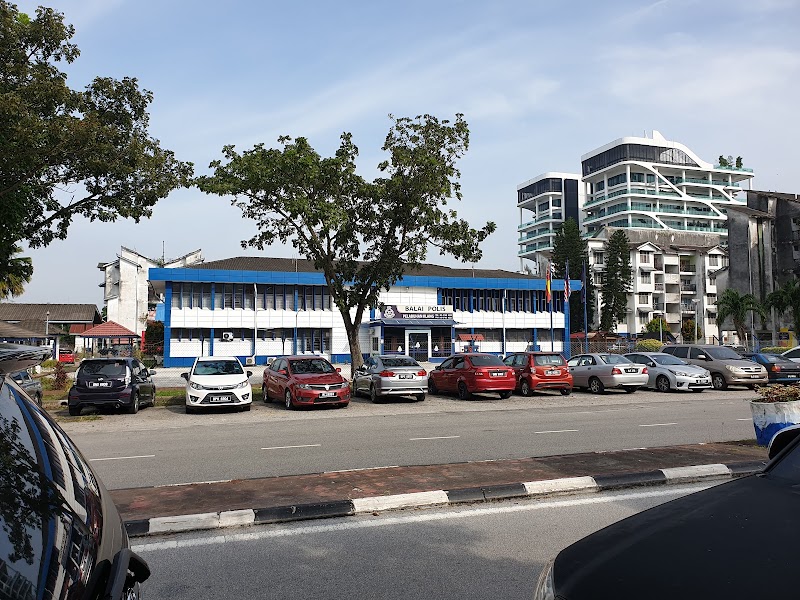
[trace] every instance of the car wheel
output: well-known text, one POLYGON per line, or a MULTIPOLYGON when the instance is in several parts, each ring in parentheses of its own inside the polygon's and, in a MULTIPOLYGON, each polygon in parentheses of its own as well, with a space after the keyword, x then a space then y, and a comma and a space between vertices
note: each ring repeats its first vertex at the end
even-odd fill
POLYGON ((291 393, 291 392, 288 388, 285 390, 284 401, 285 407, 290 410, 294 408, 294 405, 291 393))
POLYGON ((422 394, 417 394, 416 397, 417 402, 421 402, 425 400, 426 396, 424 393, 420 393, 422 394))
POLYGON ((69 405, 68 410, 70 416, 80 416, 82 408, 78 406, 70 406, 69 405))
POLYGON ((624 386, 624 388, 625 392, 630 394, 633 393, 639 389, 638 386, 624 386))
POLYGON ((530 396, 531 394, 531 390, 530 383, 526 380, 528 379, 523 379, 520 385, 521 394, 524 396, 530 396))
POLYGON ((434 381, 432 378, 429 378, 428 383, 428 389, 430 394, 437 394, 438 390, 434 381))
POLYGON ((127 410, 128 414, 137 414, 140 407, 140 403, 139 396, 138 392, 134 392, 131 399, 131 406, 127 410))
POLYGON ((469 391, 465 382, 462 381, 458 383, 458 397, 462 400, 466 400, 470 399, 471 395, 469 391))
POLYGON ((659 375, 656 380, 656 387, 658 391, 663 392, 669 392, 671 386, 668 378, 664 375, 659 375))
POLYGON ((562 388, 560 391, 561 395, 566 396, 570 395, 572 391, 570 388, 562 388))
POLYGON ((723 375, 715 372, 712 376, 712 385, 715 390, 725 390, 727 387, 727 383, 723 375))
POLYGON ((377 394, 376 389, 374 385, 370 386, 369 394, 371 402, 376 404, 381 402, 381 396, 377 394))
POLYGON ((512 392, 508 390, 499 392, 500 399, 508 399, 511 395, 512 392))
POLYGON ((598 394, 604 392, 604 385, 597 377, 592 377, 589 381, 589 390, 593 393, 598 394))

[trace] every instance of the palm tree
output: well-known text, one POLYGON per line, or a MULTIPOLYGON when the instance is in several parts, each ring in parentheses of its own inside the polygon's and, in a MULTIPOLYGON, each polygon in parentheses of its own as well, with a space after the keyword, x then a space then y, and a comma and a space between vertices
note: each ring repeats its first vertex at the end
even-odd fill
POLYGON ((729 288, 717 299, 717 320, 720 330, 726 319, 730 317, 739 337, 740 343, 744 343, 746 339, 746 329, 747 313, 750 312, 764 318, 766 313, 761 303, 751 294, 741 294, 734 289, 729 288))
POLYGON ((766 302, 768 308, 773 308, 780 317, 788 311, 792 312, 793 329, 796 336, 800 333, 800 285, 797 279, 791 279, 786 282, 779 288, 770 293, 767 297, 766 302))
POLYGON ((20 246, 12 245, 8 251, 0 251, 0 299, 5 299, 21 295, 24 291, 25 284, 29 283, 32 277, 33 271, 32 260, 28 257, 14 257, 15 254, 19 254, 22 250, 20 246))

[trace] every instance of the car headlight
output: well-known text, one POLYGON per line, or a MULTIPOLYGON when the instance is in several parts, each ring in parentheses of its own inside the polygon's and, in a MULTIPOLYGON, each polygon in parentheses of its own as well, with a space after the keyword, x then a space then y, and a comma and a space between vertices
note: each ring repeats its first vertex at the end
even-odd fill
POLYGON ((729 365, 726 365, 726 369, 734 373, 741 373, 742 371, 742 369, 738 367, 729 365))
POLYGON ((692 376, 688 373, 680 371, 673 371, 674 374, 678 376, 685 377, 689 377, 692 376))
POLYGON ((236 387, 236 389, 240 389, 245 388, 248 386, 248 381, 246 380, 244 381, 239 383, 236 387))
POLYGON ((539 577, 533 596, 533 600, 555 600, 555 596, 553 578, 553 571, 554 559, 546 563, 539 577))
POLYGON ((297 384, 297 387, 301 389, 311 389, 311 385, 307 384, 297 384))
POLYGON ((702 377, 710 377, 710 372, 706 370, 704 370, 702 374, 702 377))
POLYGON ((189 382, 189 384, 190 388, 198 390, 203 390, 206 388, 202 385, 194 382, 189 382))

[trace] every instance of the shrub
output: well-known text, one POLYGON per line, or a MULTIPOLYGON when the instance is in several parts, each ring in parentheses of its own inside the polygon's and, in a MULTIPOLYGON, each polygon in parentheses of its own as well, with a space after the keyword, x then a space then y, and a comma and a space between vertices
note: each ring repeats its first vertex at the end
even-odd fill
POLYGON ((661 341, 652 339, 644 339, 646 340, 641 340, 636 343, 635 348, 636 351, 645 352, 656 352, 660 351, 664 344, 661 341))
POLYGON ((44 369, 51 369, 53 368, 57 366, 55 365, 60 364, 60 363, 54 359, 50 359, 46 360, 41 363, 41 367, 44 369))
POLYGON ((760 349, 760 353, 775 354, 781 354, 786 351, 790 349, 789 347, 785 347, 779 346, 775 347, 769 346, 765 346, 760 349))
POLYGON ((64 390, 67 386, 69 382, 69 378, 65 369, 62 363, 57 362, 55 367, 55 371, 53 381, 53 389, 60 390, 64 390))
POLYGON ((786 402, 800 400, 800 386, 786 385, 774 384, 776 385, 762 386, 756 387, 756 391, 759 395, 759 399, 754 401, 767 403, 786 402))

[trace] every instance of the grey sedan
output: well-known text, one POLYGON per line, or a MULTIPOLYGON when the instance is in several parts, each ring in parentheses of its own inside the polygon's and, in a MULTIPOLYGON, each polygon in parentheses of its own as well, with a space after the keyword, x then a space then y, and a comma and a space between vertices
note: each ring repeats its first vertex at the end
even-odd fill
POLYGON ((694 392, 701 392, 705 389, 712 389, 711 376, 709 371, 701 367, 691 365, 676 357, 665 353, 643 352, 625 354, 625 356, 635 363, 647 366, 649 378, 647 387, 656 389, 662 392, 668 392, 672 390, 690 390, 694 392))
POLYGON ((32 399, 40 406, 42 405, 43 386, 40 379, 34 378, 27 371, 23 370, 11 374, 11 377, 28 395, 32 399))
POLYGON ((352 377, 352 386, 354 395, 368 394, 372 402, 376 403, 388 396, 413 396, 419 401, 424 401, 428 385, 428 375, 425 369, 415 360, 409 356, 399 355, 380 355, 368 357, 362 366, 355 370, 352 377))
POLYGON ((594 354, 584 354, 573 357, 568 362, 576 388, 587 388, 593 393, 601 393, 607 388, 622 388, 628 393, 633 393, 639 388, 647 385, 648 381, 647 367, 632 362, 627 358, 621 355, 605 353, 598 353, 594 354))

